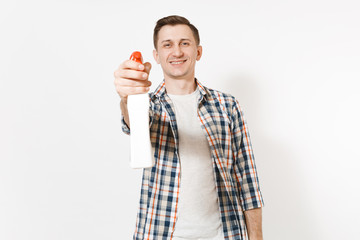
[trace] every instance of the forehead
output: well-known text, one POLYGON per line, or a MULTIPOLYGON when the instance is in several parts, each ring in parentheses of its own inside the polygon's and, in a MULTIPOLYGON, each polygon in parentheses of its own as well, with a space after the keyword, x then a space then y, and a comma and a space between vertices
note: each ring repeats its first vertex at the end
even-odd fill
POLYGON ((181 24, 182 25, 173 25, 175 26, 167 25, 163 26, 160 30, 158 34, 158 41, 160 42, 168 40, 173 41, 179 40, 182 39, 189 39, 193 41, 195 41, 193 34, 189 26, 181 24))

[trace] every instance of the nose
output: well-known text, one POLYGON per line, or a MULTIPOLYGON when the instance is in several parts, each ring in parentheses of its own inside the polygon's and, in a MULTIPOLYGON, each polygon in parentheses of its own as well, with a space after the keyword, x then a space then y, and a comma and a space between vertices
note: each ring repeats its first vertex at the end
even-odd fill
POLYGON ((182 57, 183 55, 183 53, 181 47, 178 45, 177 44, 174 48, 173 55, 175 57, 182 57))

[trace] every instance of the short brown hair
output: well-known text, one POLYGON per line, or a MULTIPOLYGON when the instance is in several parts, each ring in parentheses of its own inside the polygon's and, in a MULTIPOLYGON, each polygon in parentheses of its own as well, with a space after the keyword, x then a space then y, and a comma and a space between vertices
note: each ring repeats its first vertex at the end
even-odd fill
POLYGON ((200 43, 200 40, 199 33, 196 27, 193 25, 184 17, 176 15, 172 15, 160 19, 158 20, 154 29, 153 38, 154 45, 155 49, 157 49, 158 33, 163 26, 168 25, 174 26, 177 25, 183 24, 189 26, 192 32, 195 39, 197 45, 201 44, 200 43))

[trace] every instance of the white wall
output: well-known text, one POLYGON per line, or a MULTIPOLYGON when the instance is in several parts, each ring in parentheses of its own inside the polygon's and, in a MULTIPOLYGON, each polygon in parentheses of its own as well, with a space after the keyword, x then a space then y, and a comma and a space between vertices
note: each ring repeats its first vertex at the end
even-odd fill
POLYGON ((161 69, 152 58, 152 33, 156 20, 167 15, 178 14, 186 17, 198 27, 204 51, 203 57, 197 66, 197 76, 204 85, 235 95, 243 106, 250 130, 265 204, 263 225, 265 239, 280 240, 356 239, 360 234, 358 225, 359 207, 359 134, 360 27, 359 4, 356 0, 331 1, 317 0, 288 1, 284 0, 232 1, 114 1, 107 0, 19 1, 0 2, 0 240, 66 240, 131 239, 134 230, 142 171, 129 168, 129 137, 121 132, 119 98, 113 84, 113 71, 135 50, 140 50, 153 65, 151 76, 153 91, 162 79, 161 69))

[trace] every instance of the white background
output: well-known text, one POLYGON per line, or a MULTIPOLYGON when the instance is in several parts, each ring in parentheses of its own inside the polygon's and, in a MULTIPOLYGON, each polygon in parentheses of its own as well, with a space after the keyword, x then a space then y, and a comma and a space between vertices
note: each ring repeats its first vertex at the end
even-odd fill
POLYGON ((265 206, 263 213, 264 238, 270 240, 358 239, 360 234, 359 225, 359 143, 360 18, 358 1, 305 0, 299 1, 273 0, 243 1, 114 1, 98 0, 24 1, 0 1, 0 239, 5 240, 109 240, 132 239, 140 191, 141 170, 132 170, 129 165, 129 137, 122 133, 120 126, 120 99, 115 90, 113 72, 135 50, 142 51, 145 59, 154 65, 150 78, 153 91, 162 79, 162 71, 152 58, 152 32, 156 21, 161 17, 177 14, 187 17, 199 30, 204 53, 197 65, 196 76, 205 86, 235 95, 244 109, 251 135, 265 206))

